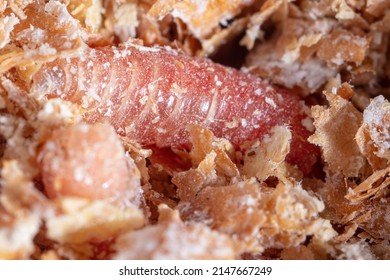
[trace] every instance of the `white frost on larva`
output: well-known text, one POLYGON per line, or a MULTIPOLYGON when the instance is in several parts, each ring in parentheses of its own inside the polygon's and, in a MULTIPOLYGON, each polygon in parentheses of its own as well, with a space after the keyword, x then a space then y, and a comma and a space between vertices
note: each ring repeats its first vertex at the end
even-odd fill
POLYGON ((260 88, 257 88, 254 92, 254 93, 256 96, 260 96, 263 92, 260 88))
MULTIPOLYGON (((158 47, 146 47, 138 44, 134 44, 130 42, 126 42, 124 45, 127 47, 128 46, 132 47, 142 52, 159 52, 162 50, 158 47)), ((131 54, 130 50, 128 50, 130 53, 131 54)))
POLYGON ((152 124, 156 124, 158 121, 159 123, 160 117, 158 116, 154 118, 151 122, 152 124))
POLYGON ((135 130, 135 124, 134 123, 130 124, 131 125, 125 127, 125 132, 128 133, 133 133, 135 130))
POLYGON ((270 105, 274 108, 275 108, 276 110, 277 106, 273 99, 268 97, 265 97, 265 102, 270 105))
POLYGON ((87 92, 87 95, 93 99, 99 102, 101 102, 101 98, 100 97, 94 88, 89 88, 87 92))
POLYGON ((210 103, 209 105, 209 101, 206 101, 202 102, 200 106, 200 110, 202 113, 206 113, 209 109, 210 103))
POLYGON ((74 75, 76 74, 77 70, 74 66, 71 66, 70 69, 70 73, 74 75))
POLYGON ((218 87, 222 85, 222 83, 219 79, 217 75, 215 75, 214 80, 217 87, 218 85, 218 87))
POLYGON ((117 50, 117 49, 113 47, 112 50, 113 48, 114 58, 116 59, 125 58, 131 55, 131 51, 129 49, 117 50))
POLYGON ((144 95, 146 96, 143 96, 143 97, 139 99, 139 103, 142 105, 145 105, 148 99, 148 96, 144 95))
POLYGON ((156 129, 158 133, 163 134, 165 134, 167 132, 166 129, 164 129, 159 127, 156 129))
POLYGON ((217 111, 218 101, 218 95, 219 97, 218 91, 215 91, 215 94, 213 94, 213 99, 212 97, 211 104, 209 106, 208 112, 205 121, 208 122, 213 122, 217 111))
POLYGON ((229 128, 232 129, 230 128, 234 128, 238 127, 239 123, 236 119, 233 119, 233 120, 229 122, 225 122, 225 127, 229 128))
POLYGON ((167 108, 173 107, 172 106, 174 102, 174 97, 172 96, 171 95, 168 99, 167 104, 167 108))
POLYGON ((258 109, 256 109, 253 113, 253 115, 260 115, 261 113, 262 112, 258 109))
POLYGON ((247 82, 245 81, 240 80, 239 82, 238 82, 240 86, 244 87, 247 86, 247 82))

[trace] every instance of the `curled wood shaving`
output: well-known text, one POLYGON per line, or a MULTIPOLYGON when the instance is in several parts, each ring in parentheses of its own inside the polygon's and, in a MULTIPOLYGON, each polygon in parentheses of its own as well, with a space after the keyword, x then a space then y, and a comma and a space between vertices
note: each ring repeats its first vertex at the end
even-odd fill
POLYGON ((346 196, 347 199, 354 203, 361 202, 361 201, 369 198, 373 199, 383 195, 383 191, 390 186, 390 166, 388 168, 374 172, 373 174, 362 183, 355 188, 349 190, 346 196))
POLYGON ((344 221, 345 220, 349 221, 348 222, 345 229, 343 233, 333 238, 333 242, 334 241, 338 243, 346 242, 352 238, 355 235, 356 231, 362 223, 364 223, 370 220, 371 218, 371 210, 370 210, 365 213, 360 214, 360 216, 356 217, 354 216, 358 215, 356 211, 352 213, 353 215, 348 216, 350 217, 345 217, 344 221))

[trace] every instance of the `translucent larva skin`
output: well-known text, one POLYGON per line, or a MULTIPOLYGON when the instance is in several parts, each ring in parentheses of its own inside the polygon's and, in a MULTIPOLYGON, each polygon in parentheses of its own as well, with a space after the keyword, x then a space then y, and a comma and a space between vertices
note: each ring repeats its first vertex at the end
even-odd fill
POLYGON ((305 111, 308 109, 301 100, 286 90, 269 84, 261 79, 234 69, 219 65, 207 59, 194 58, 165 49, 149 48, 129 44, 121 48, 100 48, 94 49, 86 48, 79 56, 69 59, 58 59, 51 63, 44 65, 33 78, 33 90, 46 93, 49 98, 58 97, 77 103, 85 110, 83 117, 86 122, 93 123, 107 121, 112 124, 120 135, 128 137, 144 145, 156 145, 160 147, 189 145, 186 127, 189 123, 197 123, 213 131, 216 136, 228 139, 237 147, 245 141, 258 138, 263 139, 274 125, 289 125, 293 134, 290 153, 287 158, 288 162, 296 164, 305 174, 309 173, 318 156, 318 149, 306 141, 310 133, 310 121, 305 111))

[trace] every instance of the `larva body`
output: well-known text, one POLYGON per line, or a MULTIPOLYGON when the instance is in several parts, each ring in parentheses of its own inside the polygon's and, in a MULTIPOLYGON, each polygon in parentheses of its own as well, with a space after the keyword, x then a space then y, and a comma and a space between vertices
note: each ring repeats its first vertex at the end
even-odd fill
POLYGON ((86 48, 79 56, 69 59, 58 59, 51 63, 45 65, 33 76, 33 91, 45 92, 49 98, 58 97, 77 103, 84 109, 83 119, 91 123, 107 121, 114 126, 118 134, 128 137, 144 145, 155 145, 159 147, 176 146, 188 146, 189 142, 186 127, 190 123, 197 123, 212 130, 216 136, 229 139, 236 147, 246 141, 264 137, 274 125, 289 125, 293 134, 288 162, 295 164, 305 173, 309 172, 317 158, 318 152, 315 146, 307 142, 311 122, 306 113, 307 108, 299 98, 282 89, 243 72, 216 64, 207 59, 192 58, 166 49, 148 48, 129 44, 121 48, 86 48))

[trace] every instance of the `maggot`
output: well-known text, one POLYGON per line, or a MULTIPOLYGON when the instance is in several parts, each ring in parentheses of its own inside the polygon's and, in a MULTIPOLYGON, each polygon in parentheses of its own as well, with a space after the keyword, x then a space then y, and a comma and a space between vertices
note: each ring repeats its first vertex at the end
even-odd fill
POLYGON ((244 72, 217 64, 208 59, 190 57, 179 52, 163 48, 151 48, 129 43, 120 47, 85 48, 79 55, 71 58, 60 58, 43 66, 33 77, 32 91, 44 93, 47 98, 61 98, 76 103, 82 108, 84 120, 89 123, 108 122, 113 125, 119 135, 130 138, 143 145, 188 147, 189 141, 186 126, 190 123, 196 123, 208 128, 217 136, 226 138, 237 147, 245 141, 264 137, 276 125, 287 125, 292 130, 292 140, 287 161, 298 166, 305 174, 309 173, 318 156, 318 149, 307 141, 307 137, 312 133, 307 126, 308 117, 304 103, 298 97, 287 90, 270 84, 259 78, 244 72))

